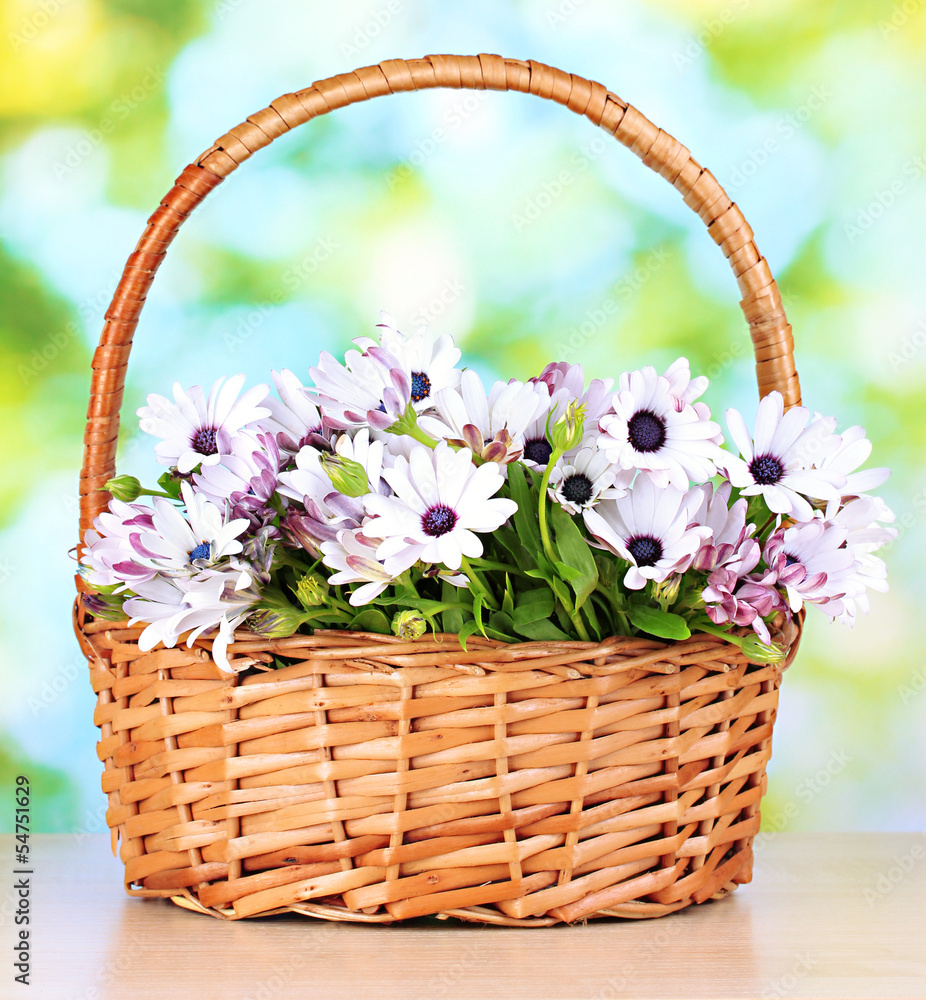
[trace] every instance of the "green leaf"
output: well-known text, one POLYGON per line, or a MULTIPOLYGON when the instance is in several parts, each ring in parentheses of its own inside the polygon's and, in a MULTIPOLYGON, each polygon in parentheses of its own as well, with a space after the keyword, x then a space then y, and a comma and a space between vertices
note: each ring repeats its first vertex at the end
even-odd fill
POLYGON ((391 625, 389 620, 383 612, 373 608, 366 608, 352 618, 349 627, 354 630, 372 632, 383 634, 391 634, 391 625))
POLYGON ((467 648, 466 643, 469 637, 479 630, 480 626, 474 619, 465 623, 459 631, 458 635, 461 647, 465 652, 467 648))
POLYGON ((515 462, 509 466, 508 483, 512 498, 518 505, 518 509, 513 516, 514 527, 523 545, 527 546, 529 553, 540 552, 542 547, 536 504, 524 473, 524 467, 515 462))
MULTIPOLYGON (((566 577, 576 594, 576 609, 580 609, 598 585, 598 570, 594 557, 586 539, 577 524, 563 508, 554 504, 550 510, 550 520, 555 536, 555 545, 563 562, 575 576, 566 577)), ((562 564, 557 563, 557 569, 562 564)))
POLYGON ((555 600, 553 593, 548 588, 539 588, 524 593, 519 596, 512 618, 515 627, 519 627, 535 621, 549 619, 554 610, 555 600))
POLYGON ((632 605, 629 610, 629 616, 632 623, 635 627, 648 634, 661 638, 677 640, 688 638, 691 634, 688 626, 682 616, 645 605, 632 605))
POLYGON ((441 626, 444 632, 451 633, 458 633, 462 629, 464 620, 462 606, 448 606, 455 603, 455 598, 459 595, 459 591, 450 583, 442 582, 442 595, 444 602, 448 605, 447 609, 441 612, 441 626))
POLYGON ((561 561, 557 561, 554 565, 561 579, 570 584, 572 584, 583 575, 578 570, 561 561))
POLYGON ((490 616, 488 625, 485 630, 491 637, 505 641, 514 641, 514 627, 512 619, 507 613, 501 612, 495 612, 490 616))
POLYGON ((162 491, 166 493, 175 499, 179 499, 181 495, 181 481, 178 479, 174 479, 172 473, 164 472, 157 481, 162 491))
POLYGON ((527 623, 516 627, 517 632, 528 639, 536 641, 569 640, 573 637, 561 630, 552 620, 546 619, 527 623))
POLYGON ((505 590, 502 601, 502 611, 509 616, 513 614, 515 605, 513 591, 510 579, 506 572, 505 581, 505 590))
POLYGON ((476 591, 473 597, 473 614, 476 626, 483 636, 487 637, 484 628, 482 617, 482 612, 485 605, 485 593, 481 591, 476 591))

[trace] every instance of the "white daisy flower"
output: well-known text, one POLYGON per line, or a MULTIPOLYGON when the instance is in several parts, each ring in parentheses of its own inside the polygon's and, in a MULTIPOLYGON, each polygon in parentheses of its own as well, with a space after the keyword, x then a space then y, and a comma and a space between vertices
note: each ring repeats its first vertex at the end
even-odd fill
POLYGON ((238 398, 246 377, 241 374, 228 379, 218 379, 206 399, 200 386, 193 386, 186 393, 176 381, 173 388, 174 402, 154 393, 147 397, 148 405, 137 409, 141 430, 161 439, 156 446, 158 461, 186 475, 200 463, 207 465, 219 461, 221 435, 231 437, 242 429, 252 427, 270 415, 270 408, 262 404, 270 389, 265 385, 254 386, 238 398))
POLYGON ((686 491, 692 481, 702 483, 716 474, 715 461, 719 458, 722 439, 719 426, 708 418, 709 412, 703 404, 696 406, 671 392, 673 383, 678 388, 685 380, 673 365, 670 369, 673 379, 657 375, 654 368, 648 366, 641 370, 622 374, 620 391, 613 396, 611 410, 600 419, 598 445, 614 463, 626 469, 637 468, 647 473, 660 488, 670 485, 679 490, 686 491))
POLYGON ((806 602, 816 605, 832 618, 840 617, 845 610, 843 599, 852 587, 856 564, 855 554, 846 547, 848 532, 845 527, 815 519, 786 528, 779 528, 767 541, 763 554, 767 565, 776 576, 778 585, 785 588, 791 612, 798 612, 806 602))
POLYGON ((146 626, 139 639, 139 649, 149 651, 160 643, 169 648, 175 646, 181 635, 188 632, 187 645, 191 646, 198 637, 209 629, 219 629, 213 640, 213 657, 221 670, 230 671, 227 655, 227 647, 233 638, 234 629, 244 621, 258 599, 249 574, 233 566, 221 571, 207 570, 189 578, 167 578, 159 576, 136 587, 134 596, 125 601, 124 610, 131 618, 130 624, 145 622, 146 626))
POLYGON ((334 585, 363 584, 350 592, 349 603, 354 606, 365 605, 380 595, 395 578, 375 556, 379 542, 365 537, 359 529, 337 531, 336 539, 322 542, 320 549, 324 564, 336 572, 329 577, 329 583, 334 585))
POLYGON ((410 401, 411 379, 394 355, 373 343, 363 353, 353 350, 348 351, 343 365, 327 352, 322 352, 318 366, 308 369, 316 387, 307 389, 308 395, 319 402, 325 425, 335 429, 344 430, 367 425, 378 430, 386 430, 402 417, 410 401))
POLYGON ((597 449, 594 438, 586 438, 575 452, 568 453, 559 460, 551 472, 549 483, 548 495, 572 515, 595 506, 602 498, 616 498, 625 496, 635 474, 634 470, 623 470, 609 462, 607 456, 597 449))
POLYGON ((243 517, 226 521, 222 511, 203 494, 195 492, 186 481, 181 486, 181 495, 187 511, 186 516, 170 502, 161 498, 153 498, 154 509, 151 528, 131 535, 129 539, 133 561, 165 576, 190 577, 243 550, 239 537, 249 526, 249 521, 243 517))
POLYGON ((630 564, 624 578, 624 585, 633 590, 642 589, 648 580, 663 581, 668 575, 684 568, 710 534, 710 528, 703 526, 689 526, 692 514, 701 500, 701 493, 694 491, 684 492, 673 487, 658 488, 649 476, 639 476, 626 497, 600 502, 595 509, 584 510, 584 520, 588 529, 601 545, 630 564))
POLYGON ((742 416, 734 408, 726 411, 727 426, 742 458, 724 452, 720 464, 729 480, 744 495, 761 495, 772 512, 807 521, 813 517, 813 508, 806 497, 828 500, 838 497, 847 479, 839 469, 813 468, 813 460, 820 461, 839 445, 839 439, 832 434, 835 418, 822 418, 810 421, 810 411, 797 405, 784 414, 782 394, 774 390, 759 401, 754 436, 749 434, 742 416))
MULTIPOLYGON (((437 393, 446 388, 456 388, 460 383, 461 371, 455 367, 462 355, 449 335, 435 336, 428 326, 421 327, 417 333, 407 337, 400 333, 393 318, 389 313, 382 311, 379 325, 381 347, 395 357, 411 381, 410 399, 416 411, 420 412, 432 406, 437 393)), ((369 338, 360 338, 354 342, 364 350, 377 343, 369 338)))
POLYGON ((525 433, 535 420, 545 421, 549 408, 549 393, 546 386, 517 382, 495 382, 488 396, 478 375, 468 368, 462 375, 459 389, 444 389, 435 396, 435 413, 419 418, 419 426, 430 435, 467 448, 483 461, 507 464, 521 457, 525 446, 525 433))
POLYGON ((864 496, 851 501, 837 511, 838 501, 831 501, 826 512, 826 521, 846 530, 846 548, 854 554, 856 563, 848 582, 848 589, 843 599, 844 609, 841 615, 835 616, 843 623, 853 626, 857 610, 869 613, 868 590, 888 592, 887 568, 883 560, 872 553, 898 536, 898 530, 892 527, 884 527, 880 522, 894 522, 895 516, 880 498, 864 496))
POLYGON ((264 403, 271 410, 271 418, 263 422, 266 428, 276 434, 280 448, 290 454, 295 454, 306 444, 318 445, 324 441, 321 412, 309 395, 309 391, 292 371, 285 369, 279 372, 272 371, 273 382, 279 395, 279 400, 269 395, 264 403))
MULTIPOLYGON (((865 436, 865 429, 860 426, 854 426, 837 436, 838 443, 836 447, 826 452, 814 466, 825 474, 833 474, 846 478, 841 492, 846 496, 861 496, 870 492, 885 482, 891 473, 888 467, 857 471, 862 464, 869 458, 872 450, 872 444, 865 436)), ((823 419, 820 414, 815 414, 815 420, 823 419)))
MULTIPOLYGON (((684 402, 694 405, 696 410, 707 420, 710 416, 709 411, 704 403, 695 404, 695 400, 708 388, 709 380, 705 375, 692 379, 688 359, 680 357, 668 367, 664 375, 669 384, 669 393, 684 402)), ((629 387, 624 384, 625 375, 622 379, 621 388, 629 387)))
POLYGON ((482 542, 475 533, 494 531, 518 509, 514 501, 502 498, 492 499, 504 483, 504 477, 495 461, 476 467, 467 448, 456 452, 443 440, 433 450, 421 445, 411 451, 410 460, 398 457, 394 468, 385 470, 382 474, 394 491, 394 496, 368 495, 365 499, 366 509, 373 519, 364 525, 363 532, 367 537, 380 539, 376 557, 384 561, 389 572, 397 575, 418 561, 442 564, 452 570, 459 570, 464 557, 479 557, 483 551, 482 542))

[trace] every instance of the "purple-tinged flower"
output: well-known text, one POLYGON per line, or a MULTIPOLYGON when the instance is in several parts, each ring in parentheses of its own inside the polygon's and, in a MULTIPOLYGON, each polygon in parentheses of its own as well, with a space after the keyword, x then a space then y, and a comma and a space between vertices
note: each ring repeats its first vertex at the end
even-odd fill
POLYGON ((323 542, 320 547, 324 564, 335 571, 328 579, 331 585, 363 584, 350 592, 349 603, 354 606, 365 605, 380 595, 395 577, 375 555, 379 542, 365 537, 360 529, 338 531, 335 539, 323 542))
POLYGON ((327 446, 327 436, 323 426, 321 412, 309 395, 309 391, 292 371, 284 369, 280 372, 272 371, 272 377, 280 399, 268 395, 264 403, 271 410, 271 417, 263 421, 264 427, 276 436, 280 450, 289 455, 294 455, 305 445, 322 448, 327 446))
POLYGON ((754 436, 750 434, 741 415, 734 408, 726 411, 727 426, 742 458, 725 453, 719 464, 732 484, 744 495, 762 495, 770 511, 807 522, 813 517, 813 508, 806 497, 828 500, 838 496, 846 481, 845 475, 837 469, 814 468, 814 462, 821 461, 838 446, 839 440, 833 433, 835 418, 810 419, 810 410, 797 406, 784 413, 782 395, 774 390, 759 401, 754 436))
POLYGON ((726 567, 740 577, 750 572, 759 562, 761 551, 757 542, 750 537, 756 530, 755 524, 746 524, 747 500, 739 499, 732 506, 728 506, 732 488, 729 482, 724 482, 715 491, 711 483, 697 488, 703 498, 700 506, 694 513, 692 518, 693 524, 704 525, 711 529, 711 534, 695 555, 690 568, 709 573, 719 567, 726 567))
POLYGON ((662 581, 672 573, 683 571, 702 544, 710 535, 710 528, 690 525, 692 513, 701 499, 701 494, 693 491, 684 492, 671 486, 660 489, 648 476, 639 476, 627 496, 615 499, 602 500, 595 508, 583 511, 586 527, 599 544, 630 564, 624 577, 624 583, 629 589, 641 590, 649 580, 662 581))
POLYGON ((785 588, 790 608, 794 612, 799 611, 805 602, 814 604, 832 618, 840 617, 846 608, 842 599, 852 589, 857 560, 854 553, 846 547, 848 532, 846 528, 818 519, 779 529, 768 539, 763 553, 766 564, 775 576, 778 585, 785 588))
POLYGON ((180 473, 187 474, 199 464, 208 465, 220 461, 220 435, 223 431, 229 438, 243 429, 251 429, 270 414, 270 409, 262 404, 269 390, 268 385, 258 385, 248 390, 239 398, 246 377, 242 373, 225 381, 224 377, 215 383, 207 399, 199 385, 184 391, 177 381, 173 388, 174 402, 154 393, 147 397, 148 405, 137 410, 142 431, 163 439, 155 446, 159 462, 178 469, 180 473))
POLYGON ((468 368, 462 375, 459 389, 448 388, 436 393, 434 413, 419 418, 419 426, 428 434, 466 448, 483 461, 504 465, 516 460, 524 454, 526 429, 537 419, 545 420, 549 410, 549 393, 545 386, 540 387, 515 381, 494 383, 488 395, 478 375, 468 368))
MULTIPOLYGON (((692 482, 703 483, 716 473, 715 462, 719 460, 722 437, 719 426, 708 418, 709 412, 703 404, 694 405, 670 392, 673 383, 665 376, 658 376, 650 365, 641 370, 622 374, 620 391, 613 396, 611 410, 600 418, 598 444, 611 461, 625 469, 636 468, 646 473, 661 488, 671 485, 678 490, 687 490, 692 482)), ((670 370, 677 388, 683 383, 686 390, 691 387, 672 366, 670 370)))
POLYGON ((139 536, 141 532, 153 531, 152 509, 139 504, 129 504, 113 498, 107 508, 94 521, 94 528, 85 533, 82 571, 89 583, 95 586, 106 587, 118 585, 129 585, 142 580, 149 580, 156 574, 156 570, 135 560, 132 538, 139 536))
POLYGON ((586 427, 590 429, 597 429, 600 418, 611 409, 613 379, 592 379, 586 390, 584 370, 580 364, 570 364, 566 362, 549 363, 539 376, 529 381, 534 382, 544 382, 548 386, 552 403, 551 410, 554 419, 561 416, 568 402, 574 401, 584 407, 586 427))
POLYGON ((718 625, 731 624, 739 626, 751 626, 764 643, 770 643, 770 633, 763 619, 785 607, 780 594, 773 586, 761 579, 744 579, 731 568, 720 566, 711 572, 701 595, 706 605, 705 610, 711 621, 718 625))
POLYGON ((231 441, 231 453, 222 456, 218 464, 204 466, 200 472, 193 475, 193 482, 197 492, 205 496, 218 507, 229 506, 231 518, 246 518, 253 529, 265 526, 277 514, 271 502, 276 490, 281 461, 280 450, 275 436, 269 432, 256 433, 242 432, 231 441))
POLYGON ((422 445, 411 448, 409 460, 398 457, 394 468, 385 470, 382 474, 394 491, 394 496, 367 495, 364 506, 372 517, 361 530, 366 537, 380 540, 376 554, 392 575, 397 575, 418 561, 441 564, 452 570, 460 569, 464 557, 479 557, 483 551, 483 545, 476 532, 490 532, 501 526, 518 508, 513 500, 494 497, 504 483, 504 477, 497 463, 489 462, 477 467, 468 448, 456 452, 443 440, 432 450, 422 445))
MULTIPOLYGON (((449 335, 435 336, 427 325, 422 327, 414 334, 407 336, 398 331, 394 318, 389 313, 382 311, 379 325, 381 347, 395 358, 410 380, 410 400, 416 412, 421 412, 431 407, 438 392, 446 388, 456 388, 460 383, 461 371, 455 367, 462 355, 449 335)), ((368 338, 359 338, 354 342, 364 350, 377 346, 375 341, 368 338)))
POLYGON ((318 366, 308 369, 317 387, 307 390, 320 405, 325 425, 334 429, 348 429, 368 425, 377 430, 385 431, 403 417, 411 400, 411 379, 397 359, 381 347, 372 345, 362 353, 352 350, 347 352, 343 366, 329 352, 322 352, 318 366))

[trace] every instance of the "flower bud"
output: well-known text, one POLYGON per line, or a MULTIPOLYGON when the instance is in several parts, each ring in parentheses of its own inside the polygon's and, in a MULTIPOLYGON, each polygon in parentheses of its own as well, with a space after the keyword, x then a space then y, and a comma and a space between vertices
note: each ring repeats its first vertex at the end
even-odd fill
POLYGON ((321 464, 337 492, 350 497, 360 497, 370 493, 370 488, 368 479, 364 466, 352 459, 334 454, 323 453, 321 457, 321 464))
POLYGON ((141 485, 138 479, 132 476, 126 475, 121 475, 107 481, 103 489, 108 492, 116 499, 126 502, 132 502, 137 499, 143 492, 141 485))
POLYGON ((674 603, 678 598, 682 581, 682 577, 680 573, 675 573, 661 581, 653 584, 653 597, 665 608, 674 603))
POLYGON ((786 658, 786 651, 774 643, 767 644, 761 641, 757 635, 751 635, 743 639, 741 646, 743 652, 751 662, 775 665, 783 664, 786 658))
POLYGON ((585 408, 584 404, 579 404, 575 399, 568 403, 565 413, 550 427, 550 440, 554 450, 562 453, 570 450, 575 447, 581 442, 584 428, 585 408))
POLYGON ((110 621, 120 621, 125 619, 129 616, 123 611, 123 597, 128 595, 93 594, 83 593, 82 598, 82 603, 85 609, 95 618, 110 621))
POLYGON ((287 608, 275 606, 270 607, 258 605, 256 610, 250 617, 247 622, 249 630, 262 637, 270 639, 286 638, 294 634, 305 621, 305 615, 293 608, 287 608))
POLYGON ((305 575, 296 584, 296 596, 306 610, 326 604, 328 598, 328 586, 315 575, 305 575))
POLYGON ((399 638, 407 640, 420 638, 427 631, 427 622, 419 612, 412 610, 396 612, 391 624, 393 634, 399 638))

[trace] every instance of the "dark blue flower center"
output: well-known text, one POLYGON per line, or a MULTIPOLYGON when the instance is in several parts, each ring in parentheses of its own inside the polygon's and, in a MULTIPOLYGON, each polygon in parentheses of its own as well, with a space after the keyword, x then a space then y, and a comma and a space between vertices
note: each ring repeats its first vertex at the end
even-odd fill
POLYGON ((658 451, 666 441, 666 426, 664 420, 649 410, 640 410, 633 415, 628 422, 628 440, 636 451, 643 453, 658 451))
POLYGON ((634 559, 638 567, 654 565, 662 556, 663 552, 661 541, 651 536, 636 536, 628 541, 627 548, 634 559))
POLYGON ((426 398, 430 395, 431 387, 431 383, 429 378, 425 372, 413 372, 411 379, 411 400, 416 403, 426 398))
POLYGON ((749 470, 758 485, 770 485, 779 482, 785 472, 782 463, 775 457, 771 455, 763 455, 754 457, 749 466, 749 470))
POLYGON ((197 430, 192 437, 191 441, 191 445, 194 451, 199 454, 205 456, 216 454, 218 450, 216 440, 216 429, 212 427, 205 427, 197 430))
POLYGON ((422 516, 422 528, 425 533, 433 537, 439 537, 453 530, 458 520, 456 512, 448 506, 442 504, 438 504, 428 509, 422 516))
POLYGON ((211 552, 211 545, 207 542, 202 542, 191 550, 189 554, 189 559, 190 563, 194 562, 198 559, 209 559, 211 552))
POLYGON ((799 562, 800 560, 796 557, 789 553, 784 553, 785 558, 786 566, 789 566, 799 562))
POLYGON ((529 440, 525 444, 523 453, 525 458, 541 466, 546 466, 552 452, 552 447, 548 441, 544 438, 529 440))
POLYGON ((591 498, 593 491, 593 486, 591 480, 585 475, 581 473, 577 473, 565 479, 561 490, 562 494, 566 500, 580 505, 588 503, 591 498))
POLYGON ((385 413, 386 409, 385 405, 383 401, 380 401, 379 405, 377 408, 378 412, 382 412, 385 413))

